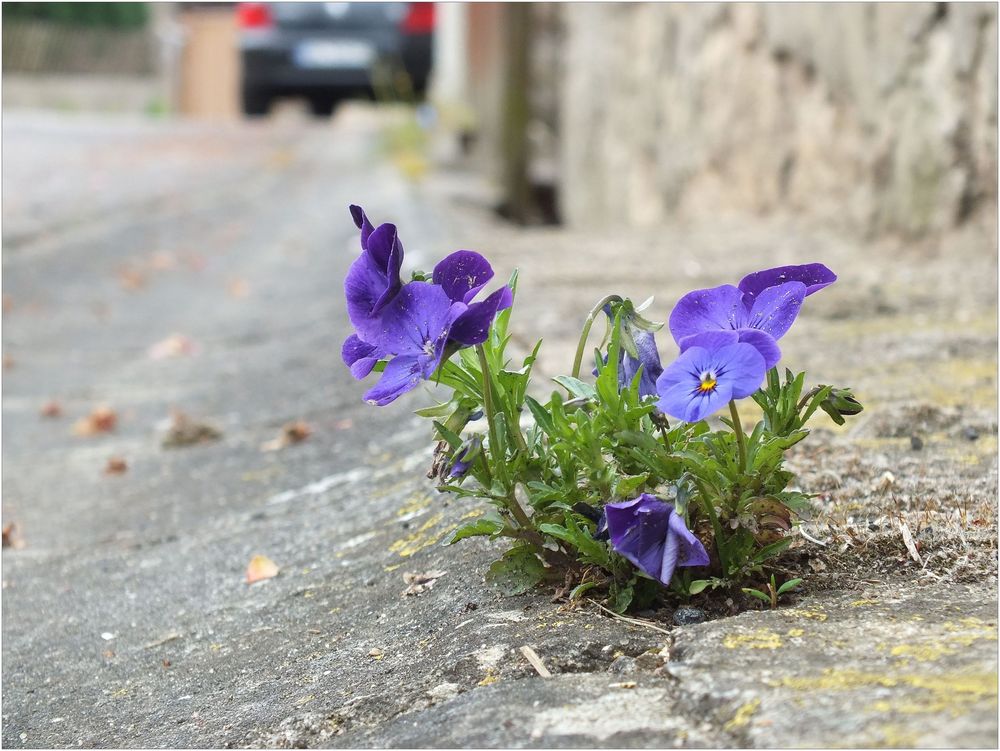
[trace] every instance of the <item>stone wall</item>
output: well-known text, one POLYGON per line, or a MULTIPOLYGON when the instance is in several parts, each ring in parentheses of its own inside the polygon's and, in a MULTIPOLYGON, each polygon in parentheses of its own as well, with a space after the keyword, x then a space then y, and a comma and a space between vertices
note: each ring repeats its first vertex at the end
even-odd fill
POLYGON ((656 224, 677 216, 703 216, 728 211, 790 211, 855 225, 863 232, 914 235, 955 225, 982 207, 995 213, 997 166, 997 43, 995 4, 590 4, 561 5, 559 109, 558 159, 561 214, 569 224, 656 224))

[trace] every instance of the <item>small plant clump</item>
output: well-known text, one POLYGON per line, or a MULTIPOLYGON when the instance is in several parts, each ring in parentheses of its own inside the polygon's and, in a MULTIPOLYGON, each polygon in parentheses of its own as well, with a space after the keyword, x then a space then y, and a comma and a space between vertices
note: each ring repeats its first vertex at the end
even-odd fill
POLYGON ((808 435, 807 422, 821 409, 839 424, 863 409, 850 390, 821 384, 806 390, 805 373, 779 372, 779 339, 790 329, 806 297, 837 281, 832 271, 817 263, 764 270, 744 277, 738 284, 693 291, 678 300, 667 325, 680 353, 664 368, 653 334, 663 326, 645 318, 647 306, 612 294, 597 303, 586 318, 570 374, 553 379, 558 388, 544 404, 527 393, 540 342, 518 366, 506 356, 517 277, 479 300, 494 271, 479 253, 461 249, 440 261, 431 273, 415 272, 406 284, 399 278, 404 252, 394 224, 372 225, 360 206, 350 207, 363 248, 345 280, 348 314, 355 331, 345 342, 341 355, 357 380, 379 372, 380 380, 363 396, 368 403, 383 407, 428 380, 451 392, 446 402, 416 412, 433 422, 437 446, 431 474, 441 491, 486 502, 493 508, 455 531, 449 543, 477 536, 509 540, 509 549, 488 568, 487 579, 508 594, 522 593, 543 582, 573 582, 570 600, 588 593, 616 612, 646 607, 667 591, 686 599, 712 589, 740 589, 774 607, 801 579, 777 584, 773 575, 764 592, 746 585, 765 580, 767 564, 789 547, 797 514, 809 506, 809 496, 792 488, 794 475, 783 466, 784 453, 808 435), (589 378, 581 373, 592 326, 601 317, 608 323, 589 378), (751 398, 761 407, 762 419, 747 432, 739 416, 739 401, 751 398), (705 419, 725 409, 719 429, 705 419))

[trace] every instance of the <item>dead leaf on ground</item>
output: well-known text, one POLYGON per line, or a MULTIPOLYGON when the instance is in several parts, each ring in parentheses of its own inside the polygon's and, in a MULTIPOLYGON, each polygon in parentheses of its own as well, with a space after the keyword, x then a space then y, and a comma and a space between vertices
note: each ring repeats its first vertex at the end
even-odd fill
POLYGON ((2 548, 8 548, 21 549, 26 545, 17 531, 17 525, 13 522, 9 522, 3 525, 2 530, 2 548))
POLYGON ((127 462, 122 457, 112 457, 107 460, 104 471, 104 475, 117 475, 124 474, 128 468, 127 462))
POLYGON ((246 297, 249 295, 250 289, 249 285, 244 279, 232 279, 227 285, 227 293, 231 298, 241 299, 246 297))
POLYGON ((905 547, 914 561, 922 566, 923 562, 909 528, 904 519, 899 519, 899 528, 905 547))
POLYGON ((118 270, 118 280, 121 287, 126 290, 133 291, 140 289, 145 286, 146 280, 145 276, 141 271, 126 267, 118 270))
POLYGON ((73 427, 73 432, 78 435, 85 436, 89 436, 113 431, 117 424, 117 413, 112 409, 106 406, 101 406, 96 408, 86 417, 82 418, 75 423, 73 427))
POLYGON ((222 432, 213 426, 207 423, 196 421, 184 413, 178 410, 172 410, 171 417, 171 423, 162 440, 162 447, 167 448, 175 448, 216 441, 222 437, 222 432))
POLYGON ((448 572, 444 571, 435 570, 424 573, 403 572, 403 581, 409 586, 403 591, 402 596, 416 596, 432 589, 437 579, 442 577, 448 572))
POLYGON ((173 254, 165 251, 160 251, 152 254, 149 261, 150 268, 157 271, 167 270, 173 268, 176 264, 176 259, 173 254))
POLYGON ((255 555, 251 560, 247 568, 246 575, 246 584, 252 584, 261 581, 273 578, 278 574, 280 569, 272 560, 265 556, 261 555, 255 555))
POLYGON ((62 416, 62 408, 60 403, 56 400, 49 400, 40 408, 40 416, 47 418, 56 418, 62 416))
POLYGON ((302 442, 311 435, 312 431, 311 427, 304 421, 300 420, 288 423, 282 427, 281 432, 278 437, 261 445, 261 451, 276 451, 284 448, 288 446, 302 442))
POLYGON ((148 354, 151 359, 157 360, 190 355, 196 353, 199 348, 195 342, 185 335, 174 333, 150 347, 148 354))

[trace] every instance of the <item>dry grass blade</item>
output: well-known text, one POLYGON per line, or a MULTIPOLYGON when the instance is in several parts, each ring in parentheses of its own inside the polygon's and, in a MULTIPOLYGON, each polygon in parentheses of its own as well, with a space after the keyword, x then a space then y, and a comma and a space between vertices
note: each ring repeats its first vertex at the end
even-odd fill
POLYGON ((621 615, 605 607, 594 600, 588 598, 588 601, 595 605, 610 616, 618 620, 649 629, 670 636, 672 635, 670 631, 645 620, 621 615))
POLYGON ((550 678, 552 675, 536 652, 529 646, 526 645, 519 648, 521 652, 541 678, 550 678))
POLYGON ((900 532, 904 543, 910 555, 919 565, 923 566, 923 562, 908 526, 901 517, 898 521, 900 532))

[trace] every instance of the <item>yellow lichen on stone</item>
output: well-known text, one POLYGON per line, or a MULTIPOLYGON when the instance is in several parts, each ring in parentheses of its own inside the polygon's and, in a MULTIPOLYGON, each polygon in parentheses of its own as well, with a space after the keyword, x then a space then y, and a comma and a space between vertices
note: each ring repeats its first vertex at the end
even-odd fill
POLYGON ((414 496, 396 511, 396 516, 414 515, 428 508, 431 503, 431 498, 424 496, 414 496))
POLYGON ((461 518, 464 519, 469 519, 481 517, 485 514, 485 511, 481 509, 474 509, 464 514, 461 518))
POLYGON ((743 648, 744 649, 777 649, 781 647, 783 643, 780 635, 772 631, 765 629, 758 629, 754 631, 746 634, 727 634, 724 638, 722 643, 726 648, 731 649, 743 648))
POLYGON ((457 529, 458 525, 453 524, 440 529, 434 529, 443 519, 443 514, 438 513, 427 520, 419 529, 403 538, 398 539, 390 545, 389 551, 397 553, 401 557, 408 557, 422 550, 435 544, 446 535, 457 529))
POLYGON ((861 599, 850 602, 851 607, 860 607, 873 605, 878 604, 878 600, 868 599, 861 599))
POLYGON ((742 728, 748 725, 752 717, 760 706, 761 700, 758 698, 744 704, 738 708, 731 719, 725 723, 724 730, 728 732, 733 732, 742 728))
POLYGON ((787 631, 786 634, 789 637, 794 637, 792 638, 800 637, 804 635, 804 630, 800 628, 792 628, 787 631))
POLYGON ((821 621, 827 621, 828 615, 819 608, 793 608, 777 611, 786 615, 794 617, 810 619, 821 621))
POLYGON ((997 641, 997 626, 985 622, 978 618, 970 617, 961 619, 958 623, 947 622, 942 626, 949 634, 948 638, 949 642, 964 646, 970 646, 977 641, 984 640, 997 641))
POLYGON ((928 662, 935 661, 947 655, 955 654, 956 650, 941 644, 928 643, 926 644, 902 644, 894 646, 890 650, 890 655, 894 657, 899 657, 908 662, 911 658, 919 662, 928 662))
POLYGON ((486 686, 490 685, 499 681, 499 677, 496 673, 494 669, 490 668, 487 672, 485 676, 482 680, 478 682, 477 686, 486 686))

